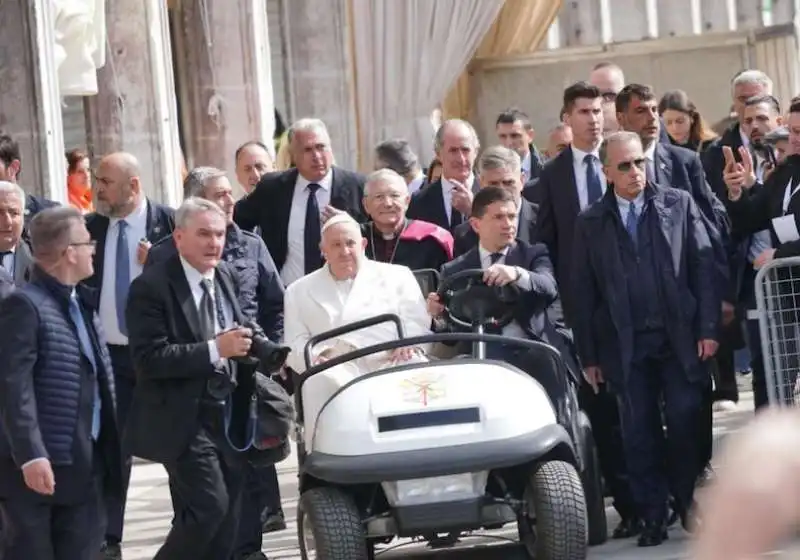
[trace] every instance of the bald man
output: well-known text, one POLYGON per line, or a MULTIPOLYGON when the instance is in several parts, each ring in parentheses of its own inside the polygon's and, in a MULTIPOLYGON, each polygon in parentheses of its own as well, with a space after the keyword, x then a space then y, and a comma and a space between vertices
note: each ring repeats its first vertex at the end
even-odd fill
MULTIPOLYGON (((120 152, 107 155, 101 160, 95 173, 96 212, 86 216, 86 224, 92 239, 96 244, 94 259, 94 275, 85 283, 99 291, 99 317, 107 339, 115 378, 120 429, 124 429, 135 385, 135 377, 130 356, 124 312, 130 283, 141 273, 150 246, 171 233, 174 228, 174 211, 168 207, 149 200, 140 179, 140 165, 134 155, 120 152)), ((121 559, 120 543, 122 539, 126 493, 130 472, 130 458, 126 458, 123 499, 108 504, 108 524, 105 549, 105 560, 121 559)))

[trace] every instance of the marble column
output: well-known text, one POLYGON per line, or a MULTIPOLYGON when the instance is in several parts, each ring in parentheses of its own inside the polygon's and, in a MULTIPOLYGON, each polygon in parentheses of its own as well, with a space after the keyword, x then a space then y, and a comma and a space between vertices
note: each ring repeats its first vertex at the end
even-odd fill
POLYGON ((106 3, 107 46, 105 66, 98 71, 98 95, 86 98, 85 107, 89 150, 95 160, 105 154, 116 151, 130 152, 139 159, 141 166, 141 179, 148 196, 163 203, 177 206, 182 199, 181 176, 182 159, 179 141, 177 111, 166 0, 115 0, 106 3))
POLYGON ((28 192, 62 202, 66 201, 66 168, 60 98, 53 48, 55 40, 51 6, 47 0, 2 0, 0 4, 0 19, 3 23, 3 31, 0 35, 0 130, 13 138, 20 144, 22 169, 19 183, 28 192))

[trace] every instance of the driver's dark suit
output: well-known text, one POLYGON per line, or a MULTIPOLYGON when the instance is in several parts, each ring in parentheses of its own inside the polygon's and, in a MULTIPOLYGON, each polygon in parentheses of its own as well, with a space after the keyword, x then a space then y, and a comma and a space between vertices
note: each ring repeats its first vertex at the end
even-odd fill
MULTIPOLYGON (((521 299, 515 307, 514 321, 495 334, 543 341, 559 349, 564 357, 570 372, 577 377, 579 371, 572 358, 572 352, 565 348, 565 340, 556 330, 547 315, 547 308, 557 299, 558 291, 553 270, 546 246, 540 242, 532 245, 519 240, 499 253, 490 253, 479 246, 474 248, 442 267, 441 273, 444 278, 464 270, 475 269, 485 269, 495 263, 518 267, 523 270, 523 274, 517 285, 522 292, 521 299)), ((512 345, 487 345, 487 357, 506 360, 526 370, 531 369, 519 363, 518 348, 512 345)), ((487 332, 492 334, 490 327, 487 332)))

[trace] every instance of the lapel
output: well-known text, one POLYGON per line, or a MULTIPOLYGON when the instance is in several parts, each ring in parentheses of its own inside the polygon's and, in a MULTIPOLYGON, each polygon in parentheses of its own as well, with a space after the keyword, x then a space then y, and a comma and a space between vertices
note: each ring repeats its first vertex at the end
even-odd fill
MULTIPOLYGON (((285 238, 288 234, 288 225, 294 191, 294 187, 298 177, 299 173, 295 167, 285 172, 280 178, 282 185, 278 188, 270 190, 266 198, 267 208, 272 208, 274 212, 270 212, 270 217, 275 223, 276 230, 281 232, 285 238)), ((263 227, 268 224, 262 224, 263 227)))
POLYGON ((339 316, 339 296, 335 282, 328 270, 326 265, 314 272, 309 276, 313 276, 313 282, 309 282, 307 297, 313 300, 328 315, 328 323, 331 328, 337 326, 336 322, 339 316))
POLYGON ((668 148, 660 143, 656 143, 654 158, 655 174, 655 180, 658 185, 673 187, 673 168, 671 155, 668 148))
POLYGON ((32 256, 27 244, 24 240, 20 240, 14 253, 14 281, 15 285, 20 286, 24 284, 29 280, 30 272, 33 262, 32 256))
POLYGON ((578 215, 581 211, 578 193, 578 188, 573 163, 574 154, 571 146, 560 153, 556 160, 558 167, 558 172, 555 177, 557 182, 560 180, 566 179, 569 184, 567 188, 563 188, 559 185, 553 185, 556 193, 562 193, 561 196, 566 206, 565 211, 569 213, 573 217, 578 215))
MULTIPOLYGON (((680 259, 683 252, 683 236, 681 227, 674 227, 681 222, 680 217, 675 215, 679 198, 669 195, 669 191, 655 190, 651 185, 647 185, 645 195, 651 202, 652 206, 656 210, 658 229, 661 237, 666 244, 672 260, 672 273, 674 274, 681 269, 680 259)), ((659 255, 654 261, 660 266, 663 261, 659 255)))
POLYGON ((482 267, 479 249, 479 241, 474 247, 464 254, 463 261, 463 266, 458 270, 481 269, 482 267))
POLYGON ((198 342, 205 339, 201 331, 199 314, 189 285, 184 272, 179 255, 175 254, 168 263, 167 277, 179 306, 192 333, 198 342))
POLYGON ((599 203, 603 205, 603 211, 587 215, 588 223, 592 225, 589 231, 589 240, 597 239, 595 249, 589 253, 595 269, 603 271, 602 276, 605 280, 604 284, 607 286, 608 304, 613 322, 618 331, 622 322, 619 316, 622 310, 629 309, 629 300, 620 253, 621 236, 628 235, 620 216, 612 185, 608 185, 605 195, 599 203))
POLYGON ((527 267, 523 261, 523 255, 524 251, 522 246, 517 242, 515 242, 514 245, 510 247, 505 259, 505 264, 509 266, 519 266, 523 268, 527 269, 527 267))
POLYGON ((148 199, 146 201, 146 234, 148 241, 154 244, 170 233, 170 232, 165 229, 156 211, 155 205, 148 199))
MULTIPOLYGON (((345 323, 349 321, 349 317, 356 311, 360 311, 365 307, 363 303, 365 299, 370 300, 373 295, 384 287, 377 280, 376 271, 377 267, 374 262, 367 259, 363 259, 360 265, 348 296, 344 304, 341 316, 341 324, 345 323)), ((360 317, 364 315, 357 315, 360 317)))
POLYGON ((522 198, 519 215, 519 227, 517 233, 518 238, 528 243, 532 243, 534 222, 534 214, 532 204, 528 201, 522 198))
POLYGON ((450 223, 447 217, 443 195, 443 185, 441 179, 440 179, 430 185, 427 194, 433 202, 428 204, 431 211, 431 221, 450 231, 450 223))
POLYGON ((353 206, 352 201, 352 194, 350 191, 349 184, 344 182, 338 168, 334 166, 331 170, 332 175, 331 182, 330 205, 341 210, 348 210, 353 206))
POLYGON ((221 262, 216 269, 216 276, 220 287, 230 306, 233 313, 233 319, 238 325, 243 325, 247 322, 243 316, 237 299, 230 271, 226 265, 221 262))
POLYGON ((104 262, 104 257, 107 233, 110 222, 109 218, 99 214, 95 214, 94 219, 94 231, 89 232, 96 243, 94 258, 94 276, 97 280, 96 283, 98 286, 102 283, 104 262))

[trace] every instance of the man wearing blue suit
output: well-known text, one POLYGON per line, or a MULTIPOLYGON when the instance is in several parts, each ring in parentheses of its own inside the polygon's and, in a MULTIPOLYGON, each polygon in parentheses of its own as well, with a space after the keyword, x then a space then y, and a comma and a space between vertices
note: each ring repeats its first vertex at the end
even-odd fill
MULTIPOLYGON (((729 221, 725 207, 708 185, 699 153, 661 141, 658 133, 662 129, 658 113, 658 101, 652 89, 647 85, 629 84, 620 91, 616 99, 618 120, 623 130, 638 134, 643 146, 646 163, 646 177, 648 182, 663 187, 673 187, 689 193, 700 212, 709 235, 714 253, 716 280, 719 301, 723 311, 723 340, 733 345, 732 334, 741 337, 740 331, 728 332, 727 326, 735 327, 733 314, 735 298, 731 297, 729 257, 729 221)), ((697 428, 702 433, 701 454, 698 474, 703 476, 711 460, 713 441, 713 392, 709 384, 697 428)), ((719 353, 715 358, 723 363, 713 363, 719 372, 733 371, 732 350, 729 361, 719 353)))
MULTIPOLYGON (((97 211, 86 216, 86 226, 96 247, 93 261, 95 273, 84 282, 98 295, 97 307, 100 321, 106 334, 109 352, 114 371, 118 408, 119 426, 124 429, 135 386, 135 379, 128 342, 127 327, 124 314, 128 291, 132 281, 141 273, 145 256, 151 244, 170 234, 174 228, 174 210, 148 199, 140 179, 140 165, 132 154, 120 152, 106 155, 97 166, 95 184, 97 211)), ((103 560, 117 560, 121 558, 120 544, 123 534, 125 499, 131 466, 130 457, 126 457, 123 473, 123 491, 121 499, 113 497, 108 505, 108 524, 103 560)))
POLYGON ((638 546, 657 546, 666 538, 666 504, 671 492, 684 527, 690 527, 699 450, 696 422, 710 378, 703 363, 716 353, 720 307, 714 284, 714 256, 709 236, 698 209, 689 193, 675 189, 657 187, 646 181, 646 159, 639 135, 625 131, 610 135, 600 153, 610 187, 600 202, 579 216, 575 230, 571 291, 577 305, 572 327, 585 374, 595 389, 604 381, 618 398, 629 484, 640 517, 644 522, 638 546), (662 428, 662 409, 666 419, 667 435, 662 428))

